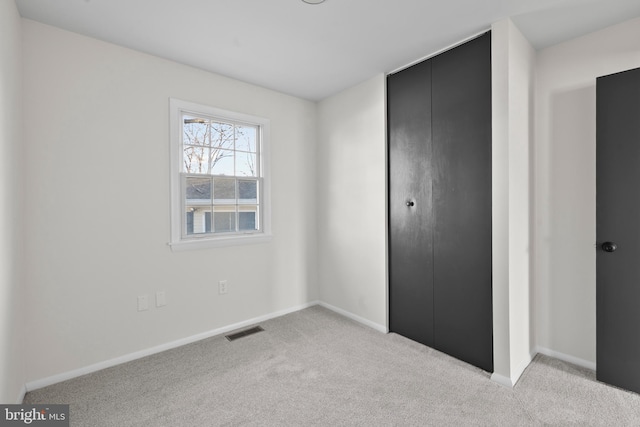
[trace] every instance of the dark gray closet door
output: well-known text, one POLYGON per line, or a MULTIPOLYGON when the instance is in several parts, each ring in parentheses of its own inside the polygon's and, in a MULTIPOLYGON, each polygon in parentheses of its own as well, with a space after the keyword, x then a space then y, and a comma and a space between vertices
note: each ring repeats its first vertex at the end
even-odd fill
POLYGON ((491 262, 491 66, 490 33, 387 78, 389 165, 389 222, 390 330, 445 352, 489 371, 493 370, 491 262))
POLYGON ((433 58, 432 71, 432 101, 433 175, 434 256, 435 344, 438 349, 489 371, 493 370, 492 267, 492 219, 491 106, 491 36, 487 34, 433 58))
POLYGON ((433 346, 433 267, 432 240, 433 226, 430 159, 432 154, 431 133, 431 63, 425 61, 387 79, 387 98, 389 150, 388 162, 389 174, 389 270, 391 284, 389 297, 390 301, 390 330, 429 346, 433 346))
POLYGON ((596 257, 597 279, 597 380, 640 393, 640 194, 638 190, 640 183, 640 68, 597 79, 597 150, 596 154, 597 226, 597 253, 596 257))

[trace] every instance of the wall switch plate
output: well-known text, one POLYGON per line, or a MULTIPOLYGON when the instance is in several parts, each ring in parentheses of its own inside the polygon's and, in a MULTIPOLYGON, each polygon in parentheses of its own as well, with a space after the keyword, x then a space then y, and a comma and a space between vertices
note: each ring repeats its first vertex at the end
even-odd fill
POLYGON ((156 293, 156 307, 162 307, 166 305, 166 295, 164 291, 161 291, 156 293))
POLYGON ((146 295, 145 295, 138 296, 138 300, 137 298, 138 304, 138 311, 143 311, 148 310, 148 296, 146 295))
POLYGON ((227 280, 222 280, 220 281, 219 282, 219 294, 227 294, 228 290, 228 284, 227 280))

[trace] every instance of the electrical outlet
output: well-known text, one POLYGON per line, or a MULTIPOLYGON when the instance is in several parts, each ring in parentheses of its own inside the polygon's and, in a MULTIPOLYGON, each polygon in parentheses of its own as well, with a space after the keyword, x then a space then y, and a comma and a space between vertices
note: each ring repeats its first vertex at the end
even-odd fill
POLYGON ((219 282, 219 294, 227 294, 228 290, 228 284, 227 280, 222 280, 220 281, 219 282))
POLYGON ((148 310, 148 295, 142 295, 137 297, 138 307, 138 311, 144 311, 148 310))
POLYGON ((166 305, 166 295, 164 291, 161 291, 156 293, 156 307, 162 307, 166 305))

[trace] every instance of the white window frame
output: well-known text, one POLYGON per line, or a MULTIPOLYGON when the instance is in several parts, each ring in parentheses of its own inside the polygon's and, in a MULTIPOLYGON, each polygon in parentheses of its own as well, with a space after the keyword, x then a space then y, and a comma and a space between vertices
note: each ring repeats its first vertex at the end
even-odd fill
POLYGON ((169 98, 170 112, 169 116, 170 146, 170 197, 171 201, 170 212, 170 218, 171 228, 169 245, 173 251, 201 249, 249 244, 265 243, 271 240, 271 212, 269 150, 270 120, 265 118, 235 112, 173 98, 169 98), (206 116, 219 119, 223 121, 238 122, 258 126, 260 130, 259 144, 260 182, 259 205, 261 230, 252 232, 227 234, 209 234, 185 238, 182 231, 184 212, 183 204, 182 171, 183 154, 182 141, 183 129, 181 119, 183 113, 206 116))

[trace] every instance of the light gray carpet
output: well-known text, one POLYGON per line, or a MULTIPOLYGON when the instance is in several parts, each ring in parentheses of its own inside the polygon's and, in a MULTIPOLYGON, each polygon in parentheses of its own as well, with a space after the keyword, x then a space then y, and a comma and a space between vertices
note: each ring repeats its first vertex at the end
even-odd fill
POLYGON ((28 393, 24 403, 70 403, 72 426, 305 426, 309 425, 410 426, 438 426, 489 425, 494 426, 575 425, 640 426, 640 395, 623 391, 597 382, 593 372, 538 355, 513 390, 491 382, 487 373, 395 334, 382 334, 320 307, 312 308, 261 323, 266 331, 231 342, 219 336, 28 393))

